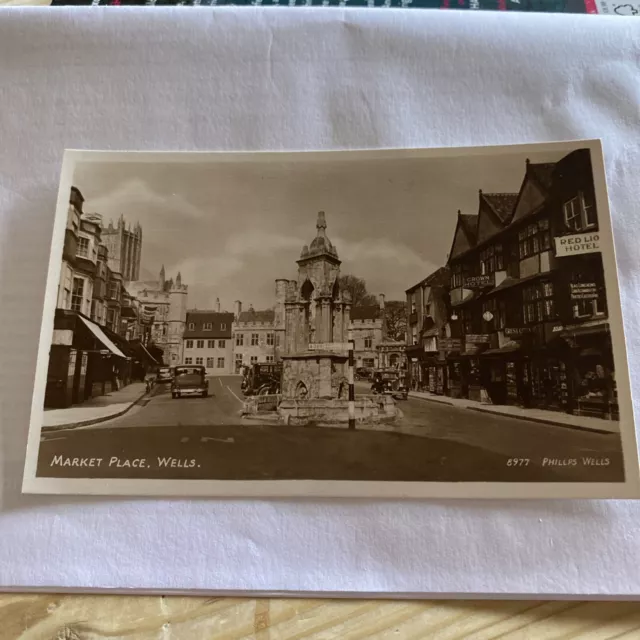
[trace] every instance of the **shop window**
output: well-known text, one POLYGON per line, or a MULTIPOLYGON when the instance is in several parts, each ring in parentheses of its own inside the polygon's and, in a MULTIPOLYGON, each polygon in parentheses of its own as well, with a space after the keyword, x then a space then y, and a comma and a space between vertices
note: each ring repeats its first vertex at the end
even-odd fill
POLYGON ((597 225, 597 216, 594 203, 586 200, 583 193, 579 192, 577 196, 565 202, 563 206, 564 218, 567 229, 573 231, 582 231, 593 228, 597 225))
POLYGON ((460 362, 456 361, 449 364, 449 381, 453 383, 459 383, 461 379, 461 371, 460 362))
POLYGON ((519 231, 518 235, 519 257, 523 259, 547 250, 551 249, 551 243, 548 219, 544 219, 531 223, 519 231))

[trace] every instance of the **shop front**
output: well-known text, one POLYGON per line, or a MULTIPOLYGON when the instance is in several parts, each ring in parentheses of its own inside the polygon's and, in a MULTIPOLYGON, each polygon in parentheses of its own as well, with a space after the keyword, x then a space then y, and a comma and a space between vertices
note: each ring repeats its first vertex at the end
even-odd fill
POLYGON ((487 350, 483 355, 484 381, 488 397, 492 404, 530 407, 530 372, 528 359, 521 343, 514 341, 508 341, 499 348, 487 350))

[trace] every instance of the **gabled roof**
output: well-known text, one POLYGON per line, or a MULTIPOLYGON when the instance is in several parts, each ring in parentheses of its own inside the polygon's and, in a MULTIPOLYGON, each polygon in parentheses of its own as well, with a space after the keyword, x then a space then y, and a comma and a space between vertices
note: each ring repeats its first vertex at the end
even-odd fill
POLYGON ((184 338, 232 338, 232 324, 234 317, 232 313, 208 311, 199 311, 188 311, 186 318, 186 328, 184 334, 184 338), (204 326, 211 324, 211 329, 205 329, 204 326), (192 323, 194 325, 193 330, 189 328, 192 323))
POLYGON ((518 193, 487 193, 481 192, 481 196, 487 203, 492 210, 503 224, 509 222, 513 213, 513 209, 518 197, 518 193))
POLYGON ((350 311, 350 318, 353 322, 353 320, 377 320, 380 316, 380 307, 377 305, 369 305, 367 306, 352 307, 350 311))
POLYGON ((541 187, 547 191, 551 188, 553 174, 556 164, 554 163, 528 163, 527 168, 528 170, 541 187))
POLYGON ((475 246, 477 237, 477 228, 478 214, 463 214, 458 210, 457 221, 451 248, 449 254, 449 260, 465 253, 475 246))
POLYGON ((249 323, 272 323, 275 318, 275 313, 273 309, 261 310, 248 309, 250 310, 241 312, 238 317, 238 322, 249 323))

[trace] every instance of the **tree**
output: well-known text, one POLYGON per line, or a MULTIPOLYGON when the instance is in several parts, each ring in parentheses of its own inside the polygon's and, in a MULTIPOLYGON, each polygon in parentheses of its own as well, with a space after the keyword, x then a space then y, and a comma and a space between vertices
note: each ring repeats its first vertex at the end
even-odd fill
POLYGON ((371 294, 367 291, 366 283, 364 279, 351 275, 346 274, 339 277, 338 282, 340 289, 348 291, 351 295, 351 303, 353 307, 370 306, 377 304, 377 300, 375 295, 371 294))
POLYGON ((401 301, 388 301, 385 306, 385 316, 387 332, 387 339, 391 341, 405 341, 407 328, 407 315, 405 302, 401 301))

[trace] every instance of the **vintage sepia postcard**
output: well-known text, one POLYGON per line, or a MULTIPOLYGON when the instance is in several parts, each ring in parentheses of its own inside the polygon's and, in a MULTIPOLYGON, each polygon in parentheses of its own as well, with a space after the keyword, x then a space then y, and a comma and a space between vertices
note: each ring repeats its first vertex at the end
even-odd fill
POLYGON ((551 498, 618 498, 639 496, 638 458, 612 232, 601 147, 598 140, 500 147, 340 152, 212 153, 154 153, 66 151, 62 171, 40 341, 23 488, 24 492, 208 496, 551 498))

